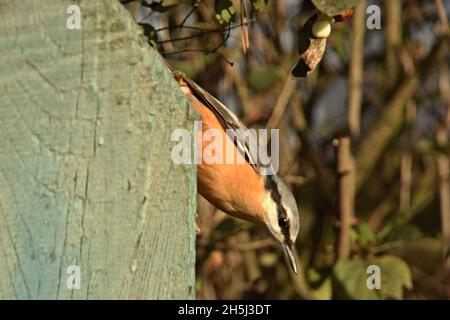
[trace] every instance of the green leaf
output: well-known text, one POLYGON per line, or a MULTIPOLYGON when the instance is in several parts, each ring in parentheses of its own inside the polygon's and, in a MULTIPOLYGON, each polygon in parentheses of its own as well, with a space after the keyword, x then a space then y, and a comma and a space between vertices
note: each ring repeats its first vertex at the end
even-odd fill
POLYGON ((360 244, 361 246, 365 247, 369 246, 374 243, 376 239, 374 231, 371 228, 367 222, 363 221, 352 228, 355 232, 356 239, 360 244))
POLYGON ((403 299, 404 288, 408 289, 412 289, 412 277, 410 268, 406 262, 400 258, 395 256, 389 255, 379 257, 375 258, 371 261, 371 264, 377 265, 380 267, 381 275, 381 287, 379 291, 380 295, 383 299, 389 298, 398 299, 403 299))
POLYGON ((372 290, 367 288, 367 280, 368 276, 366 263, 358 257, 350 259, 342 259, 337 262, 333 270, 333 298, 342 299, 359 299, 368 300, 381 299, 378 290, 372 290))
POLYGON ((348 9, 355 7, 360 1, 361 0, 311 0, 318 10, 331 17, 339 14, 344 12, 348 9))
POLYGON ((422 234, 422 233, 419 228, 415 225, 410 223, 405 223, 407 224, 397 224, 392 227, 383 239, 385 242, 404 240, 402 241, 411 240, 415 240, 421 238, 422 234))
POLYGON ((312 298, 320 300, 330 300, 332 297, 332 280, 330 276, 323 276, 316 270, 312 268, 307 271, 306 276, 307 279, 310 284, 310 288, 309 293, 312 298))
POLYGON ((143 28, 144 35, 148 37, 149 44, 153 46, 156 46, 157 42, 157 33, 155 29, 152 25, 146 23, 144 24, 140 24, 143 28))
POLYGON ((215 9, 216 17, 220 24, 229 24, 232 20, 234 17, 236 13, 236 9, 233 4, 230 0, 216 0, 215 3, 215 9))
POLYGON ((390 255, 379 256, 368 261, 364 261, 357 257, 350 259, 339 260, 333 270, 333 277, 334 283, 333 290, 333 298, 344 299, 402 299, 404 294, 404 289, 412 289, 412 278, 411 271, 407 263, 399 257, 390 255), (380 268, 381 278, 381 285, 380 289, 369 289, 367 286, 367 280, 370 274, 367 274, 367 267, 374 264, 380 268))
POLYGON ((266 8, 268 0, 252 0, 252 4, 253 6, 256 11, 262 11, 266 8))

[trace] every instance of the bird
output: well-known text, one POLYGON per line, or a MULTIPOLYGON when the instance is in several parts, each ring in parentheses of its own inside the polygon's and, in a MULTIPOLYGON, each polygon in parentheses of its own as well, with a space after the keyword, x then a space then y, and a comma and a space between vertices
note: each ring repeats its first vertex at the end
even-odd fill
MULTIPOLYGON (((298 271, 295 244, 299 231, 300 225, 298 208, 295 198, 282 179, 275 174, 262 174, 257 161, 253 161, 254 157, 246 139, 238 134, 235 140, 228 135, 227 129, 242 129, 244 133, 247 128, 231 110, 183 73, 172 69, 163 58, 166 65, 172 73, 189 102, 200 115, 202 126, 198 136, 210 129, 214 129, 221 134, 225 142, 223 152, 231 146, 236 160, 238 155, 244 156, 245 161, 229 163, 210 163, 202 162, 198 164, 197 177, 198 192, 218 209, 234 217, 266 226, 274 238, 281 244, 287 263, 296 275, 298 271)), ((199 144, 203 149, 207 147, 208 143, 201 139, 199 144)))

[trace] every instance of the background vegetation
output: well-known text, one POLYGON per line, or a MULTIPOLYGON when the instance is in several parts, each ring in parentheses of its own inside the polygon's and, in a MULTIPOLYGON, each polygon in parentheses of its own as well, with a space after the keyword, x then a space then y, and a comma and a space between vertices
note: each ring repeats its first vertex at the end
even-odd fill
POLYGON ((301 230, 297 245, 301 266, 299 276, 293 276, 286 266, 280 249, 264 228, 233 219, 218 211, 203 199, 199 199, 197 250, 197 299, 232 299, 255 298, 282 299, 450 299, 450 231, 449 146, 450 110, 448 28, 449 2, 408 0, 363 1, 313 1, 316 5, 339 4, 349 7, 359 2, 352 17, 333 25, 324 56, 315 71, 300 79, 292 79, 289 72, 299 59, 298 46, 299 30, 314 13, 315 6, 311 1, 291 0, 200 0, 122 1, 142 26, 151 44, 160 50, 173 66, 183 71, 236 112, 249 127, 280 128, 281 175, 296 195, 301 215, 301 230), (379 265, 382 273, 381 290, 368 290, 366 267, 372 264, 379 265), (367 29, 366 22, 371 15, 365 11, 369 5, 378 5, 381 10, 381 29, 367 29))

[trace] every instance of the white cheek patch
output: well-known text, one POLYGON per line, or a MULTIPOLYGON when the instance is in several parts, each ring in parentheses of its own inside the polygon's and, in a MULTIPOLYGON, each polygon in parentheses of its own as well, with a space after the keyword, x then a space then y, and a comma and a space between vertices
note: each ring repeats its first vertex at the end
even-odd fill
POLYGON ((289 237, 292 243, 295 243, 297 235, 297 232, 295 232, 296 227, 294 226, 296 225, 293 220, 293 215, 291 210, 287 208, 283 205, 283 208, 286 212, 289 225, 289 237))
POLYGON ((278 218, 277 205, 272 199, 270 195, 271 194, 267 194, 263 202, 263 206, 265 210, 265 216, 267 223, 267 225, 269 229, 272 234, 278 241, 282 242, 284 241, 281 229, 278 224, 278 218))
POLYGON ((300 225, 299 224, 298 219, 294 219, 296 218, 292 212, 292 211, 288 209, 288 214, 290 226, 290 238, 293 243, 295 243, 299 230, 300 225))

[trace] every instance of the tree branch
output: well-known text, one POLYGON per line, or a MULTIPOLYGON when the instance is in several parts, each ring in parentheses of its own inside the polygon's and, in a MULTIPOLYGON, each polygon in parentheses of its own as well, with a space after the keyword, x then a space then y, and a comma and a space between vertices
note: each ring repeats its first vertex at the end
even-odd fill
POLYGON ((398 85, 398 89, 384 107, 380 113, 378 118, 370 129, 366 136, 358 146, 356 154, 356 167, 358 171, 358 175, 356 181, 356 190, 358 192, 372 173, 377 163, 386 147, 401 128, 404 121, 404 111, 406 102, 413 96, 419 87, 421 80, 430 72, 432 67, 440 62, 448 53, 449 35, 439 38, 427 57, 423 60, 413 75, 403 78, 398 85))

